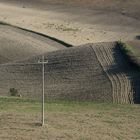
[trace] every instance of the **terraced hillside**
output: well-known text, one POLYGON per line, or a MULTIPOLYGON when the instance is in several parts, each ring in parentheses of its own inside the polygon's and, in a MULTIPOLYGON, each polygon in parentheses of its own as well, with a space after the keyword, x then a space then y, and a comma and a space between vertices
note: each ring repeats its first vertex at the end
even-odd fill
MULTIPOLYGON (((45 94, 46 98, 51 100, 58 99, 88 101, 101 101, 119 103, 139 103, 140 95, 140 89, 139 85, 140 81, 140 73, 132 67, 127 60, 123 55, 118 47, 117 47, 115 42, 111 43, 103 43, 89 44, 77 47, 76 47, 44 53, 45 58, 49 63, 45 65, 45 94)), ((0 95, 10 95, 9 90, 13 88, 17 89, 20 94, 24 97, 37 98, 41 97, 42 65, 37 62, 42 59, 42 54, 25 59, 21 61, 15 61, 11 63, 5 63, 0 65, 0 95)))

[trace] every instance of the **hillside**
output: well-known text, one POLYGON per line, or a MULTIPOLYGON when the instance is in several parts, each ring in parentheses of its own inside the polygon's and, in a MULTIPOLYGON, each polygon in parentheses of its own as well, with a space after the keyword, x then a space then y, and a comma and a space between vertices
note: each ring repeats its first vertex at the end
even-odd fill
POLYGON ((35 33, 28 32, 19 28, 7 25, 5 23, 1 23, 3 24, 0 24, 0 59, 0 63, 13 62, 11 61, 23 60, 31 57, 32 56, 38 55, 43 53, 44 52, 49 52, 57 50, 66 48, 67 47, 60 43, 58 43, 58 42, 46 37, 44 37, 35 33))
POLYGON ((57 43, 52 40, 46 38, 30 32, 12 27, 8 27, 4 25, 1 25, 1 30, 7 29, 0 38, 1 42, 1 55, 0 76, 0 94, 5 96, 6 95, 11 96, 10 88, 14 88, 18 90, 22 97, 35 98, 41 98, 42 68, 41 64, 37 64, 39 59, 40 61, 43 53, 46 59, 49 63, 45 67, 45 93, 46 99, 55 100, 61 100, 96 101, 104 102, 123 103, 139 103, 140 96, 139 93, 140 90, 139 85, 140 81, 139 78, 140 74, 136 69, 132 67, 116 45, 116 42, 100 43, 89 44, 77 47, 67 48, 62 45, 57 43), (7 37, 8 41, 4 41, 7 37), (15 37, 18 36, 18 39, 15 37), (11 36, 9 35, 14 34, 11 36))
POLYGON ((140 140, 140 0, 0 0, 0 140, 93 140, 140 140))
POLYGON ((140 2, 139 0, 130 0, 132 1, 126 0, 125 1, 119 0, 80 0, 82 1, 76 0, 34 0, 0 0, 0 10, 1 8, 0 16, 0 20, 20 27, 32 30, 54 37, 64 41, 75 46, 88 43, 105 42, 110 42, 122 39, 126 41, 135 39, 139 35, 140 31, 140 22, 139 18, 140 16, 139 12, 140 2))

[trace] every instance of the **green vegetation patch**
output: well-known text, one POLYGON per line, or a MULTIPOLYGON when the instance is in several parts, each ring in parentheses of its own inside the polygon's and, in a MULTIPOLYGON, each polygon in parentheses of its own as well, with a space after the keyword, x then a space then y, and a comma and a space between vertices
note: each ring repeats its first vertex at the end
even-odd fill
MULTIPOLYGON (((133 109, 136 107, 138 107, 137 105, 132 105, 134 106, 127 104, 116 104, 108 103, 94 102, 90 102, 68 101, 62 100, 64 101, 59 101, 55 100, 57 101, 45 101, 45 109, 49 111, 58 111, 63 112, 68 111, 73 111, 75 110, 77 112, 83 110, 83 111, 88 109, 89 110, 97 110, 108 111, 115 108, 117 110, 121 111, 121 109, 124 109, 123 112, 126 111, 132 111, 133 113, 133 109)), ((0 97, 0 109, 3 110, 7 110, 12 109, 21 110, 21 112, 31 112, 31 111, 35 112, 40 110, 42 102, 41 101, 41 100, 30 99, 15 97, 0 97)))
POLYGON ((139 70, 140 68, 140 52, 135 49, 135 47, 128 44, 124 42, 120 41, 117 42, 117 47, 121 48, 120 49, 125 55, 128 59, 130 63, 137 67, 139 70))

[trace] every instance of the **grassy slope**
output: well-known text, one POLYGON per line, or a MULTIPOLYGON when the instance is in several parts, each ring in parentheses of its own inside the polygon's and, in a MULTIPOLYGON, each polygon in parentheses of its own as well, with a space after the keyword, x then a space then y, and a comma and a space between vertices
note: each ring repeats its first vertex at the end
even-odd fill
POLYGON ((73 139, 76 140, 80 140, 103 139, 112 139, 110 140, 117 139, 139 139, 140 135, 140 105, 124 105, 110 104, 100 103, 82 102, 84 103, 78 102, 45 102, 45 120, 46 124, 43 128, 39 126, 40 118, 40 110, 41 104, 37 101, 23 99, 13 98, 0 98, 0 139, 23 139, 21 140, 28 139, 32 139, 37 140, 35 139, 62 140, 69 140, 73 139))

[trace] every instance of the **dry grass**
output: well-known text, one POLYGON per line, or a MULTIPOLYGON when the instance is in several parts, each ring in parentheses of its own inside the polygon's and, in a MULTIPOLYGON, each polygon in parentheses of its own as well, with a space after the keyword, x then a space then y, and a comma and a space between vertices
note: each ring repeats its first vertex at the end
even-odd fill
POLYGON ((45 103, 45 119, 46 125, 43 127, 39 126, 40 120, 40 108, 41 104, 37 101, 26 100, 14 98, 0 98, 0 139, 5 140, 39 140, 43 139, 52 140, 95 140, 106 140, 104 139, 111 140, 120 140, 124 139, 131 140, 135 140, 140 138, 140 105, 125 105, 109 104, 99 103, 83 102, 85 103, 79 102, 54 102, 49 102, 45 103))

